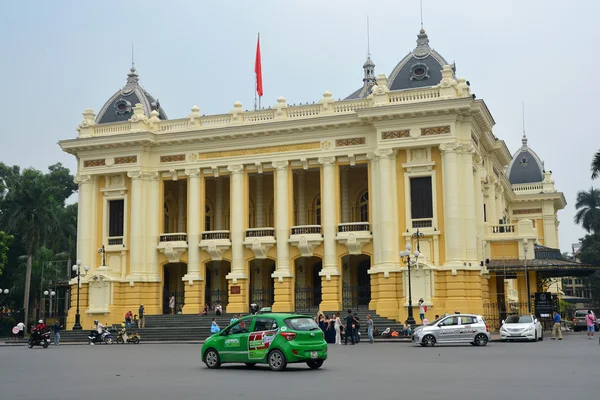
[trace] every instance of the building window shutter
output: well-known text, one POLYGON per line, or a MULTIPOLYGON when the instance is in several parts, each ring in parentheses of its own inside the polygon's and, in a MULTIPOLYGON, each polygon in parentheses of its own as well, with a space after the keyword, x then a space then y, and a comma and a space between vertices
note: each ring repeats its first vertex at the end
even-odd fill
POLYGON ((416 178, 411 178, 410 182, 411 184, 410 191, 411 189, 411 211, 412 219, 420 219, 433 218, 432 184, 431 177, 420 177, 416 178))

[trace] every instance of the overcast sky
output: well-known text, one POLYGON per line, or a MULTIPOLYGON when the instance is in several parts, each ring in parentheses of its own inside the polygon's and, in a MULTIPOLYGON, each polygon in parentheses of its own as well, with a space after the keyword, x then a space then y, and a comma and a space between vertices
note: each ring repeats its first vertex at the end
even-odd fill
MULTIPOLYGON (((131 43, 135 42, 135 62, 143 86, 158 99, 171 119, 185 117, 195 103, 203 114, 228 113, 237 99, 247 108, 253 105, 254 77, 253 66, 257 31, 261 33, 264 90, 263 105, 275 105, 277 96, 285 96, 289 103, 318 101, 327 89, 337 98, 346 96, 362 85, 362 65, 366 57, 366 15, 370 18, 371 53, 378 73, 390 74, 396 63, 414 48, 419 25, 419 1, 334 0, 270 1, 205 1, 109 0, 93 1, 3 1, 0 22, 0 113, 2 121, 0 161, 43 169, 58 161, 75 170, 75 158, 61 151, 56 141, 75 137, 82 110, 90 108, 97 112, 115 91, 124 85, 131 58, 131 43)), ((424 0, 424 24, 432 47, 457 66, 457 75, 468 78, 477 97, 485 100, 495 120, 494 135, 506 141, 511 152, 518 150, 522 133, 521 102, 526 104, 526 130, 530 145, 544 161, 569 204, 559 213, 561 250, 566 251, 584 232, 573 221, 576 191, 591 187, 589 165, 594 152, 600 147, 594 122, 598 117, 596 82, 600 81, 599 31, 600 1, 519 0, 424 0)))

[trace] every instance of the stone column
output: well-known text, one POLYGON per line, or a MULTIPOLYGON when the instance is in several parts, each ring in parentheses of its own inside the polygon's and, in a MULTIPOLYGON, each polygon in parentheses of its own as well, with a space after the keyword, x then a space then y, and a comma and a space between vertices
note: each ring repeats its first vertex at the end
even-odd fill
POLYGON ((290 224, 289 223, 289 176, 288 161, 276 161, 271 164, 276 170, 276 185, 275 202, 276 210, 275 212, 277 217, 275 227, 276 231, 277 255, 276 271, 271 276, 276 279, 275 284, 275 297, 273 307, 273 311, 282 312, 286 311, 288 312, 293 311, 293 288, 294 288, 290 264, 289 244, 288 244, 290 224))
POLYGON ((305 189, 305 182, 306 174, 304 170, 299 170, 296 175, 298 179, 297 187, 298 193, 298 205, 297 203, 298 221, 295 222, 298 225, 306 225, 306 212, 305 189))
POLYGON ((187 272, 183 279, 185 283, 185 304, 183 310, 183 314, 198 314, 201 310, 205 302, 204 297, 204 279, 201 273, 201 255, 199 245, 201 234, 201 225, 204 220, 204 211, 201 207, 203 194, 201 170, 198 168, 185 169, 185 172, 188 177, 188 184, 189 202, 187 230, 188 250, 188 259, 187 272))
POLYGON ((130 250, 130 272, 129 277, 135 279, 143 275, 144 265, 144 212, 145 210, 143 206, 145 197, 143 176, 142 171, 132 171, 127 174, 131 181, 131 213, 130 240, 129 244, 130 250))
POLYGON ((335 192, 336 188, 335 181, 335 157, 323 157, 318 159, 319 163, 323 165, 323 179, 321 201, 322 228, 324 240, 324 254, 323 267, 319 274, 322 278, 322 300, 320 309, 324 311, 331 311, 341 309, 341 281, 340 268, 338 267, 336 235, 336 213, 337 215, 335 192))
POLYGON ((78 196, 78 209, 77 232, 77 259, 81 261, 83 266, 89 265, 92 269, 96 268, 96 252, 94 228, 96 219, 95 195, 97 188, 96 176, 88 175, 76 175, 75 182, 79 185, 78 196))
POLYGON ((224 200, 223 191, 223 179, 218 176, 215 180, 216 193, 215 198, 215 208, 214 212, 215 220, 215 230, 223 230, 223 204, 224 200))
POLYGON ((257 174, 255 181, 255 227, 260 228, 265 227, 264 216, 264 195, 263 174, 257 174))
POLYGON ((463 146, 460 154, 462 167, 462 171, 464 194, 464 200, 462 203, 462 217, 463 227, 464 247, 466 255, 466 260, 474 265, 477 261, 477 245, 476 216, 478 211, 475 205, 475 196, 473 170, 473 158, 474 150, 472 145, 468 144, 463 146))
POLYGON ((502 221, 504 216, 503 203, 503 198, 504 194, 503 193, 504 191, 502 185, 498 182, 496 186, 496 202, 495 206, 496 210, 496 220, 493 224, 499 224, 501 219, 502 221))
POLYGON ((342 167, 340 171, 341 196, 341 207, 342 223, 346 223, 351 222, 351 215, 350 217, 351 212, 349 202, 349 184, 348 179, 349 171, 348 167, 342 167))
POLYGON ((186 215, 186 204, 187 202, 185 188, 186 181, 178 181, 178 208, 177 229, 177 233, 181 233, 185 232, 185 227, 186 223, 185 219, 186 215))
POLYGON ((463 265, 461 261, 462 257, 460 224, 461 216, 461 207, 459 185, 459 176, 457 154, 457 149, 461 146, 456 143, 439 145, 442 155, 443 188, 444 210, 445 241, 446 253, 446 259, 444 264, 447 266, 456 266, 463 265))
POLYGON ((373 254, 371 260, 371 267, 369 271, 371 279, 371 300, 369 304, 369 309, 374 310, 378 309, 379 287, 378 283, 379 279, 380 252, 379 217, 379 187, 378 183, 379 179, 379 159, 372 152, 368 156, 370 161, 369 170, 369 178, 371 182, 368 195, 370 208, 369 218, 371 231, 373 236, 372 247, 373 245, 373 254))
POLYGON ((484 202, 481 179, 482 177, 482 170, 481 157, 476 154, 474 161, 475 166, 473 172, 474 190, 475 202, 476 216, 475 220, 478 239, 476 244, 477 248, 476 254, 479 261, 486 259, 482 245, 484 238, 484 221, 483 219, 484 215, 483 206, 484 202))
POLYGON ((159 264, 157 247, 159 243, 160 227, 160 213, 164 211, 160 205, 160 184, 159 175, 156 171, 147 175, 148 182, 147 205, 146 222, 147 220, 147 261, 145 271, 148 275, 149 280, 159 282, 159 264))
POLYGON ((201 194, 201 172, 199 168, 187 169, 184 171, 188 177, 189 203, 187 231, 188 249, 188 260, 187 273, 184 280, 196 280, 201 279, 200 274, 200 265, 201 265, 199 244, 200 240, 201 224, 203 220, 201 216, 200 204, 201 194))
POLYGON ((243 243, 245 234, 244 228, 247 214, 244 209, 244 196, 247 196, 244 186, 244 172, 243 165, 229 165, 228 170, 231 174, 231 190, 230 203, 231 210, 230 217, 232 253, 231 271, 227 276, 230 291, 229 302, 227 306, 227 311, 235 313, 247 312, 249 308, 248 293, 248 284, 244 254, 244 247, 243 243), (239 293, 235 294, 231 293, 234 286, 239 289, 239 293))

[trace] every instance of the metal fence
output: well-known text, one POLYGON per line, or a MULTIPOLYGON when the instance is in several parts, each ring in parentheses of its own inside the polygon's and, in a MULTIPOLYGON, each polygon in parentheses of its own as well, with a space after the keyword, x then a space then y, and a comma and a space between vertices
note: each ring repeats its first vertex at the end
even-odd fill
POLYGON ((346 283, 343 283, 342 288, 342 305, 343 309, 368 309, 369 304, 371 297, 371 288, 369 284, 363 285, 350 285, 346 283))
POLYGON ((303 312, 316 312, 319 308, 320 303, 322 298, 321 293, 321 288, 309 287, 303 287, 295 286, 295 307, 296 311, 303 312))

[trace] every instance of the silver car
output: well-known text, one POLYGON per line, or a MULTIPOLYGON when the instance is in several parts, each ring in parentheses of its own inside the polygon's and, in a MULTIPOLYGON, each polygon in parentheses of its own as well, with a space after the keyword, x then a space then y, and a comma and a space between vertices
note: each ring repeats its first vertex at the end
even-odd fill
POLYGON ((491 338, 487 324, 480 315, 468 314, 455 314, 442 317, 434 321, 429 325, 420 327, 415 330, 412 337, 413 343, 417 343, 423 346, 431 347, 436 344, 457 343, 468 343, 479 346, 485 346, 491 338))

